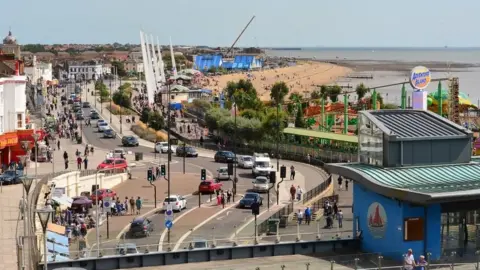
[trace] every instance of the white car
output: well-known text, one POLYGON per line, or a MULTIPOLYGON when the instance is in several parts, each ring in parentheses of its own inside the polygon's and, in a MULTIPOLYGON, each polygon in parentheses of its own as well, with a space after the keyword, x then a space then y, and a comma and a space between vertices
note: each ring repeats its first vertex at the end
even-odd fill
POLYGON ((177 211, 179 212, 186 208, 187 206, 187 202, 185 198, 179 195, 171 195, 170 197, 166 197, 164 200, 163 205, 163 209, 165 212, 168 208, 168 204, 169 205, 171 206, 173 211, 177 211))
POLYGON ((100 122, 102 123, 98 124, 98 131, 100 132, 104 132, 106 130, 110 129, 109 125, 105 122, 100 122))
POLYGON ((242 168, 251 169, 253 166, 253 158, 250 156, 241 156, 238 160, 238 166, 242 168))
POLYGON ((268 192, 268 190, 271 186, 267 177, 263 176, 259 176, 253 181, 252 182, 253 186, 252 190, 259 193, 264 192, 268 192))
POLYGON ((122 153, 124 157, 126 156, 127 152, 122 148, 115 148, 112 153, 113 153, 113 157, 118 158, 120 158, 122 155, 122 153))
MULTIPOLYGON (((157 142, 155 146, 155 152, 160 153, 167 153, 168 151, 168 142, 157 142)), ((176 150, 177 146, 173 145, 170 145, 170 150, 172 153, 176 152, 176 150)))
POLYGON ((230 178, 229 174, 228 173, 228 167, 219 167, 221 168, 217 169, 217 179, 220 180, 229 180, 230 178))
POLYGON ((105 120, 101 119, 100 119, 98 120, 97 121, 96 125, 98 128, 100 124, 102 123, 106 123, 105 120))

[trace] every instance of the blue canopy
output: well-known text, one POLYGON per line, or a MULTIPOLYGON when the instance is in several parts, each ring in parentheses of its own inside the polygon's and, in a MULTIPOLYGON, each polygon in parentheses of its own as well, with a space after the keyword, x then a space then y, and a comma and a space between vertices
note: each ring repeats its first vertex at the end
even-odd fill
POLYGON ((47 246, 48 252, 53 253, 51 254, 56 254, 69 255, 69 248, 58 244, 55 244, 49 241, 47 241, 47 246))
POLYGON ((57 244, 59 244, 64 246, 69 247, 69 242, 68 237, 67 237, 63 235, 59 234, 49 231, 47 231, 47 237, 48 241, 53 242, 54 242, 57 244))

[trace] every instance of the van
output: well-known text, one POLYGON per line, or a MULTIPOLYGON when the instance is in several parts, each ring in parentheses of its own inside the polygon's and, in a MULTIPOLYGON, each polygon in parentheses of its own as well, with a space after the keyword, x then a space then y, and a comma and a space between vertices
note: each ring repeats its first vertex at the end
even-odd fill
POLYGON ((271 162, 268 153, 254 153, 253 156, 252 175, 256 177, 257 176, 269 176, 271 169, 271 162))

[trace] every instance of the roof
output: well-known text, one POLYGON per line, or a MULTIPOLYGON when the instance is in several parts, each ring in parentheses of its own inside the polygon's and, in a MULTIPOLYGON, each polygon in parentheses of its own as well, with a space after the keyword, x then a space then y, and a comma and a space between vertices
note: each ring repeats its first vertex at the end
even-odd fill
POLYGON ((448 199, 451 200, 455 198, 458 200, 465 199, 466 196, 476 196, 480 197, 480 163, 475 162, 464 164, 459 164, 436 166, 428 166, 393 168, 382 168, 374 166, 357 163, 339 164, 326 164, 327 170, 331 173, 342 175, 359 183, 383 195, 419 203, 425 203, 448 199))
POLYGON ((432 112, 423 110, 383 110, 360 112, 365 115, 371 120, 385 133, 400 139, 437 138, 468 137, 470 132, 466 129, 453 123, 438 115, 432 112))
POLYGON ((284 128, 283 133, 296 135, 303 136, 318 138, 327 139, 336 141, 340 141, 352 143, 358 143, 358 137, 354 135, 336 134, 337 133, 326 132, 297 128, 284 128))

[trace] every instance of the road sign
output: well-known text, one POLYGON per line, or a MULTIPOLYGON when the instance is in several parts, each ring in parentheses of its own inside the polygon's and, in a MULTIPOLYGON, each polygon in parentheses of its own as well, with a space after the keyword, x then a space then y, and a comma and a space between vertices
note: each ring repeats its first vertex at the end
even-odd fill
POLYGON ((171 205, 167 205, 167 210, 165 212, 165 220, 168 221, 172 221, 173 219, 173 212, 172 207, 171 205))
POLYGON ((108 213, 112 212, 111 211, 111 209, 112 201, 110 197, 105 197, 103 200, 103 207, 104 211, 106 211, 108 213))
POLYGON ((173 226, 173 222, 170 220, 166 220, 165 223, 165 227, 169 229, 173 226))

